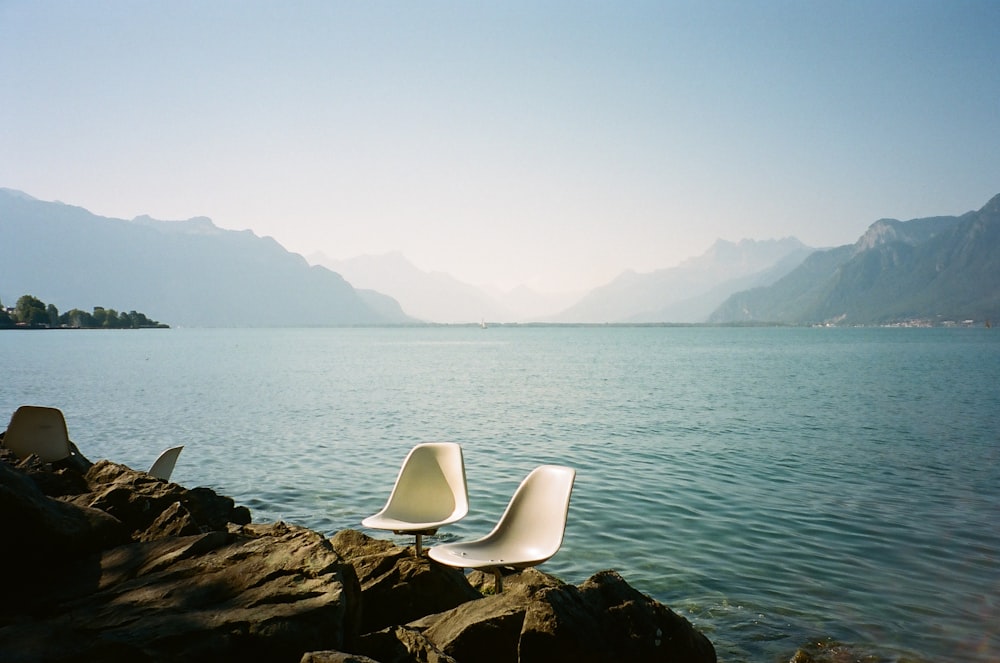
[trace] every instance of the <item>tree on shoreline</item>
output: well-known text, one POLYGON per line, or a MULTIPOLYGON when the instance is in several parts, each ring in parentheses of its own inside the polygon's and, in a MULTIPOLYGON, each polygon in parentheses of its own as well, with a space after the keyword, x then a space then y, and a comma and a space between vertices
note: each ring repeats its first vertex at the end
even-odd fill
POLYGON ((76 308, 60 315, 54 304, 47 305, 39 299, 31 295, 23 295, 18 301, 11 314, 0 303, 0 328, 28 327, 33 328, 50 328, 117 329, 166 328, 170 326, 148 318, 145 314, 133 310, 127 313, 95 306, 92 314, 76 308))
POLYGON ((15 308, 15 321, 26 324, 30 326, 39 326, 47 323, 49 319, 45 303, 33 296, 29 295, 24 295, 18 299, 15 308))

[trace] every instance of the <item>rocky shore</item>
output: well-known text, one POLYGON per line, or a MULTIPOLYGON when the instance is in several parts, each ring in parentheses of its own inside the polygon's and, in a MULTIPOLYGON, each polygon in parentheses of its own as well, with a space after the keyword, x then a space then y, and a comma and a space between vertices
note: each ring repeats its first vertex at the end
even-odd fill
POLYGON ((106 460, 93 464, 79 455, 52 465, 31 457, 22 461, 0 447, 0 516, 5 530, 0 555, 4 578, 0 614, 0 660, 10 663, 45 661, 259 661, 327 663, 630 661, 715 662, 716 654, 712 643, 680 615, 633 588, 614 571, 601 571, 577 586, 532 569, 505 577, 503 594, 492 593, 492 577, 461 572, 414 556, 414 550, 347 529, 329 539, 308 529, 285 523, 253 524, 249 510, 207 488, 186 488, 106 460))

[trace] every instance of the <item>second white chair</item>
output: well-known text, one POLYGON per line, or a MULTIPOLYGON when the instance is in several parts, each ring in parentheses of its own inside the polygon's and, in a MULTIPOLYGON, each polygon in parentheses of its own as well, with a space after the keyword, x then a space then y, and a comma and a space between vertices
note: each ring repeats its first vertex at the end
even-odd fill
POLYGON ((497 524, 489 534, 478 540, 445 544, 431 548, 427 554, 433 560, 453 567, 491 570, 494 576, 496 593, 503 592, 502 571, 503 567, 524 568, 538 565, 552 557, 561 547, 567 519, 570 498, 575 478, 575 470, 569 467, 554 465, 544 465, 536 468, 522 481, 497 524))
POLYGON ((169 481, 171 475, 176 463, 178 457, 183 448, 183 445, 165 449, 153 463, 147 473, 161 480, 169 481))
POLYGON ((422 536, 435 534, 437 529, 445 525, 456 522, 466 516, 469 508, 466 476, 461 446, 455 443, 438 442, 420 444, 411 449, 404 461, 392 491, 384 508, 377 513, 364 519, 361 524, 366 527, 392 531, 397 534, 413 534, 416 538, 415 548, 417 557, 422 556, 422 536))

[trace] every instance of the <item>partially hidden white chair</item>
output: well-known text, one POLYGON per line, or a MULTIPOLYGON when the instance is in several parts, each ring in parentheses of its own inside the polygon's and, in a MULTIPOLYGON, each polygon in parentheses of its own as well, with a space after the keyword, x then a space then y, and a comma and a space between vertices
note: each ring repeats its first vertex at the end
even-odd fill
POLYGON ((169 481, 171 475, 176 463, 178 457, 183 448, 183 444, 175 447, 169 448, 163 451, 154 462, 148 471, 149 474, 156 478, 169 481))
POLYGON ((568 513, 570 499, 576 472, 570 467, 554 465, 543 465, 536 468, 522 481, 497 524, 489 534, 477 540, 439 545, 428 550, 428 556, 435 561, 454 567, 489 570, 494 574, 496 593, 503 592, 502 569, 508 567, 521 569, 539 565, 555 555, 562 545, 568 513))
POLYGON ((462 451, 460 444, 444 442, 419 444, 411 449, 404 461, 387 502, 382 510, 362 521, 363 526, 375 529, 390 530, 397 534, 411 534, 416 536, 415 549, 417 557, 422 555, 422 536, 435 534, 437 529, 445 525, 456 522, 466 516, 469 508, 466 476, 462 451))
POLYGON ((49 463, 67 458, 73 453, 73 447, 69 439, 67 427, 63 413, 57 408, 39 406, 23 405, 14 412, 3 438, 3 445, 23 460, 34 453, 43 461, 49 463))

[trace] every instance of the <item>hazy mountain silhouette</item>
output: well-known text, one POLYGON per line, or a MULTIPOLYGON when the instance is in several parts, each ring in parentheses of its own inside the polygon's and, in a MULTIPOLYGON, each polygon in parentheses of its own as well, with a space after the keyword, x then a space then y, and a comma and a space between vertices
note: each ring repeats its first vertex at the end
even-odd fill
POLYGON ((751 286, 772 283, 798 265, 812 250, 793 237, 779 240, 759 240, 745 239, 735 243, 720 239, 702 255, 688 260, 677 266, 643 274, 627 271, 608 284, 592 291, 573 306, 550 318, 553 322, 612 322, 704 322, 714 309, 732 293, 751 286))
POLYGON ((406 313, 421 320, 438 323, 478 323, 483 320, 494 322, 525 322, 550 314, 575 299, 576 295, 545 295, 522 286, 509 292, 482 288, 461 281, 443 272, 430 272, 419 269, 397 251, 380 255, 365 255, 343 260, 334 260, 320 253, 307 256, 311 263, 326 266, 341 274, 355 286, 373 289, 390 295, 398 301, 406 313))
POLYGON ((60 203, 39 201, 21 192, 0 188, 0 245, 5 249, 0 265, 0 298, 8 306, 24 293, 33 295, 64 310, 73 307, 85 309, 97 305, 124 310, 139 310, 171 326, 312 326, 399 323, 411 322, 395 301, 379 293, 356 290, 339 275, 323 267, 309 265, 302 256, 288 252, 271 237, 260 238, 251 232, 218 229, 209 219, 201 217, 182 221, 159 221, 143 216, 130 221, 97 216, 82 208, 60 203))
POLYGON ((979 210, 956 217, 930 217, 903 222, 891 219, 876 220, 856 243, 812 254, 802 265, 770 286, 734 294, 709 317, 714 322, 759 321, 804 324, 814 323, 877 324, 920 319, 934 322, 972 320, 980 321, 1000 319, 1000 194, 979 210))
POLYGON ((522 287, 508 293, 468 285, 446 274, 420 270, 398 253, 334 261, 317 254, 314 267, 269 237, 260 238, 250 231, 224 231, 203 216, 183 221, 159 221, 144 215, 130 221, 97 216, 80 207, 36 200, 23 192, 0 188, 0 300, 10 306, 23 294, 33 295, 63 310, 96 306, 141 311, 172 326, 307 326, 411 323, 417 321, 454 323, 546 321, 567 323, 744 322, 873 324, 910 319, 1000 319, 1000 194, 979 210, 956 217, 936 217, 906 221, 880 219, 854 244, 823 250, 810 249, 795 239, 718 241, 704 254, 673 267, 644 274, 629 271, 580 298, 572 295, 546 296, 522 287))

